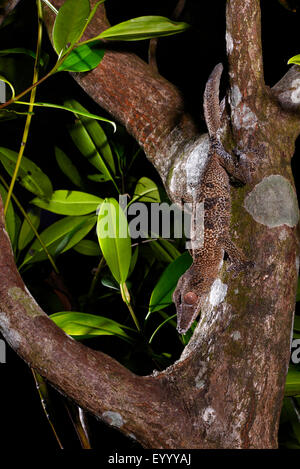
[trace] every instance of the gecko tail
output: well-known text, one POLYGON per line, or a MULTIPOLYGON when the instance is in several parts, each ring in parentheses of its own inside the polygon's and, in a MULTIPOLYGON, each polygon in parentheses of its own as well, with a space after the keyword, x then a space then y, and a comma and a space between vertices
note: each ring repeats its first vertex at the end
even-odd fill
POLYGON ((221 126, 221 113, 219 99, 219 89, 221 77, 223 71, 223 67, 222 63, 218 63, 214 68, 209 77, 205 87, 203 104, 204 112, 205 119, 209 134, 210 138, 213 140, 217 139, 217 135, 218 131, 221 126))

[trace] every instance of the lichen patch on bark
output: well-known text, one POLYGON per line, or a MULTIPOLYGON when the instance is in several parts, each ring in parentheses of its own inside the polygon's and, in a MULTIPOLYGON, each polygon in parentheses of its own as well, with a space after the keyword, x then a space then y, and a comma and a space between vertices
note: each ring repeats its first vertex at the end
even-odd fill
POLYGON ((0 312, 0 329, 5 339, 13 349, 17 350, 21 341, 21 337, 19 333, 11 327, 10 321, 9 318, 5 312, 0 312))
POLYGON ((15 301, 21 304, 24 308, 28 316, 33 317, 40 316, 45 314, 39 307, 38 305, 29 293, 30 297, 21 288, 17 287, 13 287, 8 290, 8 295, 15 301))
POLYGON ((211 288, 209 298, 210 304, 214 307, 218 305, 223 301, 226 296, 227 292, 227 285, 222 282, 218 277, 214 282, 211 288))
POLYGON ((254 219, 255 221, 271 228, 280 226, 285 224, 288 226, 292 227, 296 226, 299 220, 299 211, 296 193, 288 180, 280 175, 270 175, 270 176, 263 178, 246 197, 244 203, 244 207, 247 211, 254 219))
POLYGON ((118 412, 110 411, 106 411, 102 413, 102 417, 106 422, 112 426, 117 428, 121 428, 124 424, 123 418, 122 417, 118 412))

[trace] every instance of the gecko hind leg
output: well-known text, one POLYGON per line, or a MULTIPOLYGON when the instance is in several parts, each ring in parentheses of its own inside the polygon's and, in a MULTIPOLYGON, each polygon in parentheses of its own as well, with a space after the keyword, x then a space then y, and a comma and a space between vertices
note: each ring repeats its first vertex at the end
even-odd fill
POLYGON ((225 238, 223 243, 224 249, 228 255, 230 259, 231 263, 227 270, 229 271, 233 271, 237 273, 244 271, 252 267, 254 267, 254 262, 246 258, 242 251, 238 248, 230 238, 225 238))

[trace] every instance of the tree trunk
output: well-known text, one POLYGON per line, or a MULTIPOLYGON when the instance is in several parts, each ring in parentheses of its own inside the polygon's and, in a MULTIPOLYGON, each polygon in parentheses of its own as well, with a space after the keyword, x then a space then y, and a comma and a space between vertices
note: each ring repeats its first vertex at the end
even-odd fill
MULTIPOLYGON (((136 376, 105 354, 93 351, 69 338, 43 313, 26 289, 15 267, 2 214, 0 232, 0 327, 5 338, 23 359, 79 405, 148 448, 276 448, 279 419, 290 352, 291 336, 299 262, 299 241, 297 231, 299 212, 290 163, 300 126, 299 104, 300 74, 298 67, 293 67, 272 90, 264 84, 260 31, 260 6, 258 0, 227 0, 227 33, 226 34, 230 87, 223 103, 222 142, 228 152, 235 146, 244 153, 252 168, 251 182, 241 187, 232 186, 231 239, 255 265, 239 274, 228 269, 229 261, 224 261, 208 295, 202 298, 201 318, 191 340, 179 360, 165 371, 144 377, 136 376)), ((119 120, 138 141, 158 171, 172 201, 191 201, 192 190, 199 182, 199 160, 209 147, 207 135, 200 135, 190 116, 185 114, 183 100, 176 88, 152 71, 150 67, 134 55, 111 50, 107 52, 100 66, 92 72, 74 77, 92 98, 119 120)), ((89 34, 107 27, 104 8, 100 6, 89 34)), ((54 19, 45 6, 48 27, 54 19)), ((53 4, 58 8, 64 1, 54 0, 53 4)))

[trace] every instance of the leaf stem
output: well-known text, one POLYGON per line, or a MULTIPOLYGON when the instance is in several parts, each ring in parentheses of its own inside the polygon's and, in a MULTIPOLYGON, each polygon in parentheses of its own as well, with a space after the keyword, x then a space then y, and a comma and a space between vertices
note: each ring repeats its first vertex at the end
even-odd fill
POLYGON ((47 386, 43 378, 32 368, 31 369, 37 390, 41 401, 42 407, 43 409, 49 424, 53 432, 60 449, 64 449, 62 444, 57 434, 53 423, 49 413, 48 411, 48 407, 51 407, 48 394, 47 386))
MULTIPOLYGON (((33 104, 35 100, 36 94, 36 88, 33 88, 31 92, 30 99, 30 103, 28 111, 29 112, 26 118, 25 126, 20 147, 16 164, 9 188, 4 208, 4 216, 6 214, 13 190, 18 173, 21 162, 27 142, 32 118, 33 104)), ((37 0, 38 24, 38 33, 36 50, 36 54, 34 66, 33 77, 33 84, 38 83, 38 77, 40 57, 41 53, 42 33, 43 22, 41 0, 37 0)))
POLYGON ((105 261, 104 257, 101 257, 100 261, 97 267, 91 283, 91 285, 88 294, 88 298, 92 298, 91 297, 93 294, 97 283, 100 272, 104 266, 105 265, 105 261))

